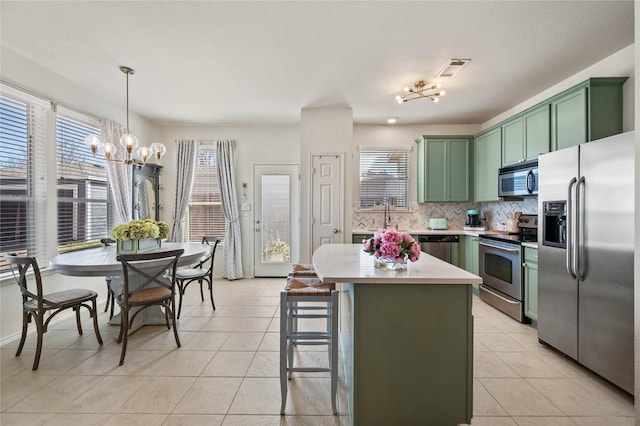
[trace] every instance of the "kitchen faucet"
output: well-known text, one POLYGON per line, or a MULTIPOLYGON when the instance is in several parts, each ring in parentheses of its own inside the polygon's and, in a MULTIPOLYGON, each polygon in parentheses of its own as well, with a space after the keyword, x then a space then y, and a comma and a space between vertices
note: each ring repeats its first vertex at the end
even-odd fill
POLYGON ((389 198, 384 198, 386 199, 383 199, 384 212, 383 223, 383 228, 386 229, 388 225, 389 227, 391 224, 391 220, 389 202, 390 202, 389 198))

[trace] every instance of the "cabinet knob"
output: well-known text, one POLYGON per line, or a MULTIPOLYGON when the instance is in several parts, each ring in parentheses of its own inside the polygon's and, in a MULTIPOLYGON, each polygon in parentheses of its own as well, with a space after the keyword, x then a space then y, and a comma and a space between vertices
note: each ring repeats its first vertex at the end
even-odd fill
POLYGON ((523 267, 527 267, 527 266, 526 262, 523 262, 522 265, 523 267))

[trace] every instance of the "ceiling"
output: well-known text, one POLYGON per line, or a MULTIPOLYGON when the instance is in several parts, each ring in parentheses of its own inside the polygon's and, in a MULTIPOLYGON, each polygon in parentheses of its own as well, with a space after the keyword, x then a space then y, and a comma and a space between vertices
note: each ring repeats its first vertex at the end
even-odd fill
POLYGON ((397 116, 400 124, 480 124, 634 42, 633 1, 390 1, 360 1, 350 2, 316 1, 255 2, 183 1, 40 1, 1 1, 1 45, 116 104, 124 104, 124 75, 117 69, 121 64, 134 68, 137 73, 130 78, 130 109, 160 125, 283 124, 299 122, 301 108, 352 107, 355 123, 383 123, 386 117, 397 116), (423 79, 434 83, 437 72, 454 57, 472 60, 456 77, 440 80, 447 93, 438 104, 423 99, 397 104, 394 98, 404 86, 423 79))

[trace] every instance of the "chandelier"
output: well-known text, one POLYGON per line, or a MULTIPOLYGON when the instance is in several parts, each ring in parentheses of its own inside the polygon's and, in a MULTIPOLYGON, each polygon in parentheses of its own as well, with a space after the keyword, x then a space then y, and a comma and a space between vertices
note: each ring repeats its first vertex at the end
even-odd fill
POLYGON ((109 142, 103 142, 99 135, 91 134, 85 137, 85 142, 90 148, 95 157, 98 150, 102 148, 107 161, 128 164, 134 164, 140 166, 144 166, 147 162, 150 156, 156 157, 156 163, 166 152, 166 147, 160 143, 153 143, 150 147, 144 146, 139 146, 138 138, 130 131, 129 124, 129 76, 134 74, 135 72, 131 67, 121 66, 119 68, 126 76, 126 131, 120 138, 120 144, 126 155, 124 159, 115 158, 118 148, 113 144, 109 142), (140 160, 133 159, 131 155, 135 149, 140 160))
POLYGON ((438 102, 440 97, 445 95, 445 90, 439 90, 441 86, 440 84, 427 85, 425 80, 415 81, 413 88, 406 86, 404 89, 405 95, 396 95, 396 101, 401 104, 411 100, 422 98, 427 98, 434 102, 438 102))

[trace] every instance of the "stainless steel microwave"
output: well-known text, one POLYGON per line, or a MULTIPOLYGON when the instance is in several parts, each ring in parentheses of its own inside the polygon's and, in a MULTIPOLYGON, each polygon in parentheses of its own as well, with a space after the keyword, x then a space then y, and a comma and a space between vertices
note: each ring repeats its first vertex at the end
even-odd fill
POLYGON ((534 160, 504 167, 499 169, 498 180, 498 195, 501 197, 513 197, 538 196, 538 161, 534 160))

